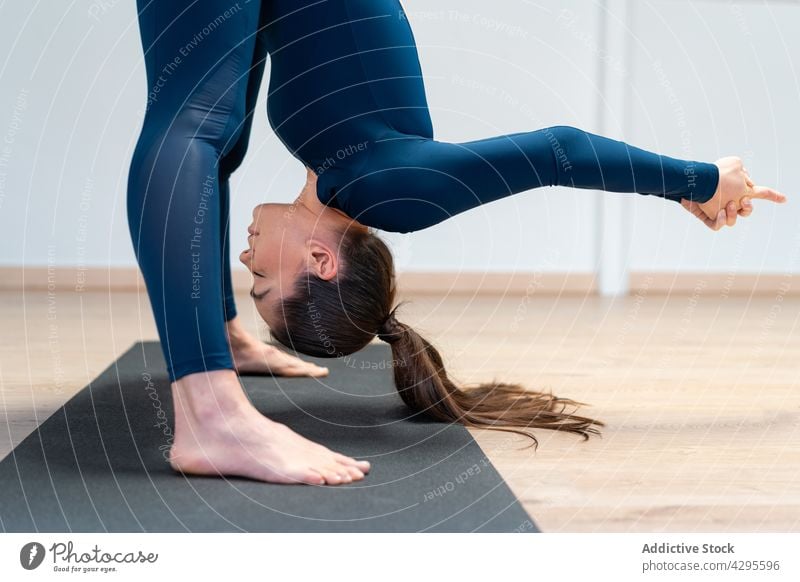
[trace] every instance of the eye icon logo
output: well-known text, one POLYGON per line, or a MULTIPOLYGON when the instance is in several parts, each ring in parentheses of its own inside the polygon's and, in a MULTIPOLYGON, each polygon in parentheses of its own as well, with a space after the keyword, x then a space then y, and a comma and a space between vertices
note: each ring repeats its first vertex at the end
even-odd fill
POLYGON ((20 552, 20 562, 23 568, 27 570, 32 570, 41 565, 45 557, 45 549, 42 544, 35 542, 30 542, 23 546, 20 552))

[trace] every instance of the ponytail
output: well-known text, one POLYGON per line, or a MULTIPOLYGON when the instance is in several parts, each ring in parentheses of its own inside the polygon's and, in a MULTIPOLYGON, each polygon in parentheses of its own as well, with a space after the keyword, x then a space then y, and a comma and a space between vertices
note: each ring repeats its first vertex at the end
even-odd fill
POLYGON ((525 428, 538 428, 564 431, 581 435, 587 441, 590 434, 600 435, 598 427, 605 426, 603 422, 564 411, 567 406, 580 407, 583 403, 545 393, 527 390, 521 385, 492 382, 479 385, 470 389, 462 389, 449 378, 439 352, 425 339, 409 326, 396 320, 394 309, 388 316, 377 334, 380 339, 390 344, 394 362, 393 366, 395 383, 400 396, 407 406, 441 421, 459 423, 467 427, 491 429, 521 434, 531 439, 533 447, 539 447, 535 436, 525 428))
POLYGON ((490 383, 462 389, 447 376, 440 353, 415 331, 395 318, 396 309, 385 315, 395 303, 396 288, 392 255, 385 243, 373 233, 350 229, 343 233, 340 247, 343 269, 334 280, 323 280, 311 272, 298 277, 292 294, 282 300, 277 312, 280 316, 269 322, 272 336, 280 343, 301 353, 319 357, 336 357, 354 353, 366 346, 376 335, 391 345, 395 383, 402 399, 409 408, 441 421, 459 423, 469 427, 506 431, 527 436, 538 446, 538 441, 529 429, 552 429, 578 434, 587 440, 591 434, 598 435, 602 422, 566 411, 567 407, 580 407, 582 403, 540 392, 528 390, 518 384, 490 383))

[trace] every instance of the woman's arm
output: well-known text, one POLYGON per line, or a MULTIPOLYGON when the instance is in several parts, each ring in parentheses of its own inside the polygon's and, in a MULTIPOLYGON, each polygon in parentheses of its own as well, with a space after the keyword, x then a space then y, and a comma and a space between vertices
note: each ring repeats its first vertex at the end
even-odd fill
POLYGON ((678 159, 656 154, 624 143, 567 126, 554 126, 530 132, 514 134, 458 144, 413 137, 374 143, 367 170, 337 196, 337 203, 347 214, 365 224, 388 231, 409 232, 429 227, 462 212, 507 196, 543 186, 563 186, 658 196, 679 202, 686 200, 701 205, 710 202, 717 190, 720 176, 718 166, 712 163, 678 159))

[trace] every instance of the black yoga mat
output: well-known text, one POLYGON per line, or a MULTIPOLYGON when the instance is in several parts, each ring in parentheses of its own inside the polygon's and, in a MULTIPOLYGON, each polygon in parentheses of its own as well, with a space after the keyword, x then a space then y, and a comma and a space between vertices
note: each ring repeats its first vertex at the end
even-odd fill
POLYGON ((341 486, 274 485, 239 478, 189 477, 175 473, 164 459, 172 438, 172 400, 159 343, 137 343, 87 387, 80 391, 0 462, 0 530, 7 532, 240 532, 536 532, 537 528, 465 427, 425 419, 406 408, 395 391, 391 375, 391 355, 386 345, 372 345, 347 359, 317 360, 332 369, 324 380, 245 376, 241 381, 257 409, 307 437, 350 456, 370 460, 373 469, 364 481, 341 486))

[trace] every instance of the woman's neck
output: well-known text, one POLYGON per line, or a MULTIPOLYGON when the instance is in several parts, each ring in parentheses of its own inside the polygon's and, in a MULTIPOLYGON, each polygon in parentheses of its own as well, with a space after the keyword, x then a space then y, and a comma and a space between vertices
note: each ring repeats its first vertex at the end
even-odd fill
POLYGON ((320 201, 317 194, 317 176, 313 171, 307 168, 307 178, 304 186, 295 202, 307 209, 321 220, 328 220, 333 221, 345 228, 367 230, 368 228, 338 209, 327 206, 320 201))

